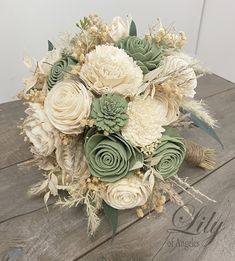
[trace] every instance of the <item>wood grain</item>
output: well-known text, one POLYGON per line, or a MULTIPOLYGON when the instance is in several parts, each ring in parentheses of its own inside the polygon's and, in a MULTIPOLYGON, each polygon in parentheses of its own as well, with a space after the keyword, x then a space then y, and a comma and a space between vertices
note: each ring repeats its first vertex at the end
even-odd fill
POLYGON ((123 232, 116 236, 113 242, 109 241, 104 244, 82 258, 75 260, 88 261, 122 261, 131 260, 135 261, 139 260, 150 261, 189 261, 187 260, 196 261, 230 261, 235 260, 235 253, 234 249, 235 241, 235 205, 234 201, 235 195, 235 160, 233 160, 221 168, 211 175, 199 182, 195 187, 202 191, 207 191, 207 195, 216 200, 216 203, 210 202, 205 202, 201 204, 188 198, 187 194, 183 193, 183 199, 189 206, 192 211, 195 207, 195 215, 203 206, 205 208, 198 217, 190 229, 186 230, 191 221, 187 214, 179 210, 173 219, 178 207, 171 203, 166 205, 166 212, 163 214, 152 214, 146 217, 129 227, 123 232), (209 232, 216 221, 218 222, 212 231, 215 232, 221 222, 223 223, 221 229, 212 242, 208 246, 203 245, 209 242, 209 237, 212 237, 213 233, 209 232), (177 229, 193 233, 197 232, 200 222, 204 222, 200 230, 198 235, 188 235, 184 233, 174 232, 169 233, 168 229, 177 229), (204 229, 214 211, 216 212, 205 234, 204 229), (186 247, 187 242, 193 242, 190 247, 186 247), (173 220, 176 225, 173 224, 173 220))
POLYGON ((23 141, 23 137, 19 135, 21 131, 17 128, 17 124, 20 122, 20 118, 24 116, 24 110, 25 108, 21 101, 15 101, 13 102, 5 103, 0 105, 0 169, 28 159, 32 157, 31 153, 30 153, 28 144, 23 141))
POLYGON ((235 84, 224 79, 216 75, 212 74, 211 75, 207 75, 198 79, 198 83, 197 88, 196 98, 200 99, 215 95, 222 92, 229 90, 235 87, 235 84))
MULTIPOLYGON (((10 251, 16 251, 21 257, 17 260, 46 260, 53 261, 72 260, 82 256, 93 248, 98 246, 106 241, 111 235, 108 224, 105 221, 101 226, 94 240, 87 239, 86 230, 86 223, 81 209, 60 209, 51 207, 48 215, 45 208, 35 211, 35 204, 25 198, 21 204, 22 208, 19 210, 17 201, 11 205, 12 213, 9 208, 4 217, 8 216, 11 220, 7 220, 0 225, 0 252, 9 255, 10 251), (14 218, 17 212, 26 214, 14 218), (23 209, 27 204, 27 210, 23 209), (26 213, 31 209, 32 212, 26 213)), ((219 157, 218 162, 218 166, 220 166, 235 156, 235 147, 234 149, 235 138, 233 132, 235 125, 235 120, 231 109, 234 105, 235 95, 235 89, 208 98, 208 102, 211 106, 211 109, 215 111, 220 122, 223 127, 218 130, 219 134, 225 145, 225 149, 223 152, 218 146, 219 157), (217 103, 221 104, 220 108, 217 103)), ((121 231, 138 221, 133 211, 122 211, 120 214, 118 231, 121 231)), ((190 176, 190 182, 194 182, 202 178, 204 172, 194 168, 187 167, 181 170, 181 176, 190 176)), ((208 138, 204 133, 199 130, 191 130, 194 134, 185 133, 187 136, 196 135, 195 139, 202 142, 207 141, 208 144, 217 146, 212 139, 208 138)), ((9 173, 8 178, 9 189, 4 191, 10 197, 12 174, 9 173)), ((15 199, 23 195, 20 191, 12 197, 15 199)), ((28 178, 26 173, 23 177, 19 171, 19 179, 24 179, 28 178)), ((32 175, 31 170, 29 170, 27 175, 32 175)), ((22 187, 22 190, 25 194, 25 188, 22 187)), ((0 198, 2 192, 0 187, 0 198)))
POLYGON ((16 165, 0 170, 0 199, 1 197, 0 204, 0 223, 5 220, 34 210, 45 206, 41 197, 30 198, 27 194, 29 187, 43 179, 41 171, 40 171, 35 167, 33 167, 16 165))

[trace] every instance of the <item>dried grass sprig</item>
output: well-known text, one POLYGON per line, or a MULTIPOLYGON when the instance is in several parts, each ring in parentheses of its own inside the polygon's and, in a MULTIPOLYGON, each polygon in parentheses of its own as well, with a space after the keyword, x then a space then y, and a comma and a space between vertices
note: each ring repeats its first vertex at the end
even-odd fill
POLYGON ((209 112, 207 107, 205 103, 201 100, 202 101, 198 101, 194 99, 185 99, 181 102, 181 106, 184 110, 192 112, 195 115, 200 119, 205 122, 211 127, 213 128, 217 126, 217 121, 213 118, 209 112))
POLYGON ((206 195, 204 194, 200 191, 196 189, 185 181, 180 178, 176 175, 171 179, 174 179, 175 181, 189 189, 190 189, 196 194, 194 195, 198 195, 205 198, 209 201, 216 202, 216 201, 210 198, 206 195))

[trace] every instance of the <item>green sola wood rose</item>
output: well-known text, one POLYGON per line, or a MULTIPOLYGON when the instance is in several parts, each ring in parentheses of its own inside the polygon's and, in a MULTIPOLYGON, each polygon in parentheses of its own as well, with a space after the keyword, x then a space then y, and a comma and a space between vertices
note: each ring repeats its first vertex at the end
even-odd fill
POLYGON ((113 93, 114 94, 104 94, 99 98, 95 99, 92 104, 92 106, 91 117, 95 120, 95 124, 99 130, 108 131, 106 132, 113 133, 117 132, 124 126, 125 126, 128 120, 127 110, 128 104, 126 100, 124 98, 117 94, 113 93))
POLYGON ((132 57, 137 63, 137 65, 139 65, 143 72, 145 74, 154 69, 157 68, 160 62, 161 58, 161 54, 162 50, 155 43, 152 39, 150 39, 146 38, 142 39, 136 36, 130 36, 128 37, 123 39, 118 42, 117 45, 120 48, 124 49, 128 55, 132 57))
POLYGON ((91 129, 86 136, 85 145, 85 154, 88 165, 89 170, 91 175, 99 178, 105 182, 114 182, 132 173, 135 168, 141 168, 143 161, 143 156, 141 152, 129 144, 120 136, 115 134, 107 136, 99 133, 95 133, 95 129, 91 129))
POLYGON ((76 64, 77 63, 75 60, 68 56, 65 56, 53 64, 49 73, 47 81, 48 89, 49 90, 51 90, 54 85, 58 82, 63 80, 64 78, 65 73, 71 70, 71 66, 76 64))
POLYGON ((166 179, 178 173, 179 168, 183 161, 186 153, 186 149, 184 143, 182 142, 182 138, 178 137, 172 137, 167 135, 163 135, 160 143, 155 150, 152 155, 152 157, 157 157, 160 159, 156 165, 154 167, 157 172, 165 179, 166 179))

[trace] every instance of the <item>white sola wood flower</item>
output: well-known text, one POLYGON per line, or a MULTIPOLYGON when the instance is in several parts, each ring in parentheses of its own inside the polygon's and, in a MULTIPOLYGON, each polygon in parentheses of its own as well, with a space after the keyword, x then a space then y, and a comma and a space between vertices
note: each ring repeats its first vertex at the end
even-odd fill
POLYGON ((104 200, 105 200, 106 203, 114 208, 119 209, 128 209, 144 205, 147 201, 151 193, 151 191, 150 187, 147 183, 143 183, 143 181, 139 178, 135 176, 130 176, 132 177, 124 178, 116 182, 107 184, 107 188, 104 200))
POLYGON ((145 99, 140 98, 136 98, 131 102, 129 103, 128 108, 128 113, 129 119, 127 124, 122 131, 122 135, 135 146, 143 147, 147 146, 160 139, 164 130, 163 126, 167 124, 167 118, 168 108, 167 103, 163 102, 162 100, 158 100, 149 96, 145 99))
POLYGON ((156 84, 164 82, 168 80, 171 80, 176 85, 178 92, 182 97, 186 97, 193 98, 195 94, 195 89, 197 85, 197 77, 195 73, 193 68, 193 64, 190 63, 178 55, 171 55, 166 57, 164 57, 166 58, 162 61, 160 66, 156 69, 146 74, 144 80, 147 81, 152 81, 156 84))
POLYGON ((133 19, 129 16, 127 16, 127 19, 126 24, 121 17, 114 17, 111 25, 109 29, 109 33, 111 37, 115 42, 119 40, 128 36, 129 36, 130 25, 132 20, 133 19))
POLYGON ((81 124, 82 120, 87 118, 90 113, 90 107, 92 99, 90 94, 82 83, 76 81, 70 80, 57 83, 48 94, 45 100, 44 108, 47 115, 50 121, 55 128, 66 134, 78 134, 82 132, 83 128, 81 124))
POLYGON ((47 156, 49 155, 54 151, 56 143, 58 133, 57 132, 48 119, 41 105, 37 103, 29 103, 29 107, 25 111, 28 115, 25 120, 23 125, 24 131, 27 136, 29 140, 33 145, 32 150, 33 153, 43 156, 47 156))
POLYGON ((108 92, 115 92, 120 94, 124 96, 134 96, 138 91, 143 79, 143 75, 142 71, 136 64, 131 57, 126 54, 124 50, 112 46, 103 45, 95 47, 97 48, 89 53, 86 57, 86 62, 82 67, 80 76, 90 87, 94 91, 98 94, 108 92))

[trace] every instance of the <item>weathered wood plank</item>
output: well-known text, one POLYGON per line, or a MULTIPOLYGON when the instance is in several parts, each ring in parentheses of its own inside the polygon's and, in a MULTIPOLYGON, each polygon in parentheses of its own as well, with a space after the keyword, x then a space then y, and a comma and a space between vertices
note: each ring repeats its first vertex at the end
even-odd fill
MULTIPOLYGON (((101 226, 94 241, 88 239, 86 233, 86 226, 81 209, 62 210, 51 208, 49 215, 44 208, 37 211, 3 222, 0 226, 0 253, 13 249, 19 250, 23 258, 18 260, 37 260, 34 256, 39 256, 41 260, 72 260, 84 254, 92 248, 101 244, 107 240, 110 236, 108 223, 104 222, 101 226)), ((235 156, 235 147, 234 149, 235 138, 233 132, 235 125, 235 121, 232 110, 235 98, 235 89, 209 98, 208 101, 211 107, 216 113, 222 127, 218 131, 225 145, 225 150, 223 151, 218 146, 219 157, 218 162, 218 166, 226 162, 235 156), (217 107, 219 102, 222 107, 217 107)), ((119 231, 138 221, 133 211, 121 211, 120 218, 119 231)), ((192 183, 202 177, 202 171, 192 168, 184 168, 181 172, 181 176, 189 176, 192 183)), ((206 140, 208 144, 217 146, 214 141, 206 136, 199 130, 191 130, 202 143, 206 140)), ((18 209, 17 201, 11 208, 18 209)), ((29 200, 23 204, 31 205, 31 201, 29 200)), ((9 188, 11 185, 11 178, 9 175, 9 188)), ((19 196, 15 194, 15 199, 19 196)), ((1 196, 1 187, 0 189, 0 198, 1 196)), ((36 209, 33 206, 32 210, 36 209)))
POLYGON ((41 207, 45 207, 42 198, 39 197, 31 198, 26 194, 30 186, 43 179, 42 174, 36 167, 14 165, 4 169, 0 171, 0 199, 1 197, 0 204, 0 222, 12 217, 26 213, 41 207))
POLYGON ((28 159, 32 157, 31 153, 30 153, 28 144, 23 141, 23 137, 19 135, 20 131, 17 127, 17 125, 20 121, 20 118, 24 116, 24 111, 25 107, 23 105, 21 101, 15 101, 13 102, 5 103, 0 105, 0 169, 11 165, 28 159))
POLYGON ((233 160, 208 177, 197 184, 196 188, 202 191, 207 191, 208 195, 217 201, 216 203, 210 202, 205 202, 201 204, 188 198, 187 194, 183 193, 183 199, 188 205, 192 212, 195 207, 195 216, 202 207, 206 207, 201 212, 190 229, 186 229, 192 221, 186 213, 182 209, 177 212, 178 207, 171 203, 167 204, 165 213, 160 215, 155 213, 142 219, 128 228, 117 236, 112 243, 110 240, 79 260, 84 261, 101 261, 105 260, 109 261, 136 260, 155 261, 159 260, 169 261, 173 260, 178 261, 195 260, 206 261, 212 260, 215 261, 223 261, 235 260, 235 251, 234 247, 235 241, 235 206, 234 202, 235 194, 235 177, 234 173, 235 165, 235 160, 233 160), (208 243, 219 226, 222 221, 222 226, 218 233, 210 244, 206 246, 202 245, 208 243), (182 232, 172 231, 169 233, 168 229, 177 229, 184 232, 196 233, 196 235, 188 235, 182 232), (214 217, 205 232, 204 230, 214 211, 216 212, 214 217), (202 222, 201 230, 197 231, 200 222, 202 222), (217 221, 214 228, 211 234, 212 225, 217 221), (186 244, 189 245, 187 249, 186 244))
POLYGON ((197 93, 196 96, 198 98, 204 98, 217 94, 221 92, 226 91, 232 88, 235 88, 235 84, 228 81, 216 75, 212 74, 213 75, 207 75, 198 79, 197 93))
MULTIPOLYGON (((29 145, 24 143, 22 136, 19 136, 20 130, 16 128, 17 123, 19 122, 21 117, 24 117, 24 110, 25 108, 21 101, 14 101, 16 102, 11 102, 0 105, 0 169, 23 161, 28 159, 32 157, 32 156, 29 150, 29 145)), ((208 75, 199 79, 197 90, 197 98, 204 98, 208 96, 214 95, 217 93, 228 90, 235 87, 235 85, 215 75, 208 75)))

